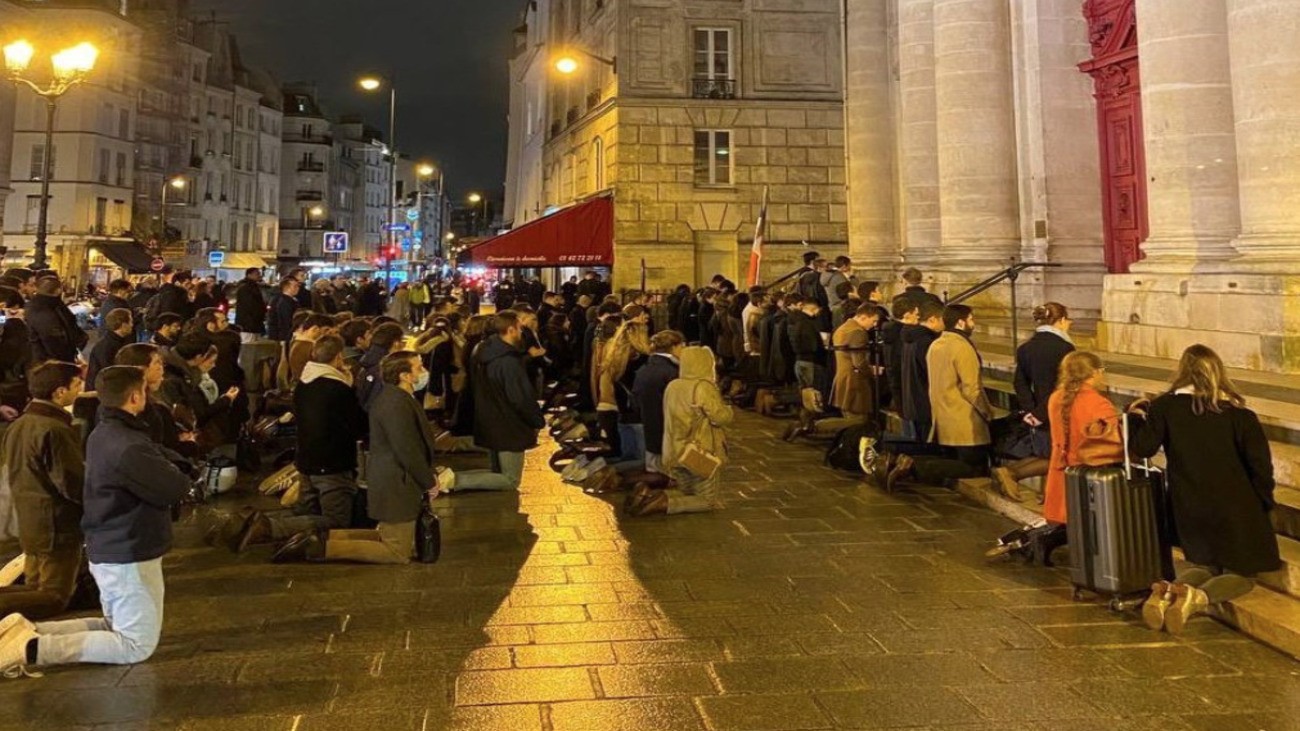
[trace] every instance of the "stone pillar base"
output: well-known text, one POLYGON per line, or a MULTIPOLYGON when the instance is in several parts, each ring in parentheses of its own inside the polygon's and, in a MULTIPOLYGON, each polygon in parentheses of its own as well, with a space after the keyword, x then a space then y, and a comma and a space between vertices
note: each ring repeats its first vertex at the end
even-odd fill
MULTIPOLYGON (((1300 277, 1300 273, 1267 273, 1222 270, 1215 272, 1182 273, 1158 271, 1105 276, 1102 320, 1097 338, 1101 348, 1117 353, 1177 359, 1186 347, 1199 343, 1213 348, 1230 367, 1281 373, 1300 373, 1300 277)), ((1223 268, 1246 269, 1234 263, 1223 268)))

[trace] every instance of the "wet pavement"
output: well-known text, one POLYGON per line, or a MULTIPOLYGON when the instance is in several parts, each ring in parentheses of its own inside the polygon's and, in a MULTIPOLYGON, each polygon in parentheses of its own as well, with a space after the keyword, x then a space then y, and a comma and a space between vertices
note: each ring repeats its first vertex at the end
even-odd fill
POLYGON ((267 548, 238 557, 202 545, 199 525, 180 530, 180 548, 167 558, 166 621, 162 645, 153 659, 137 667, 79 667, 49 671, 44 678, 0 682, 0 730, 58 728, 313 731, 323 729, 447 729, 588 731, 907 728, 981 730, 1242 731, 1300 729, 1300 664, 1203 618, 1176 639, 1094 604, 1076 604, 1061 573, 982 558, 991 538, 1013 526, 944 489, 887 496, 870 484, 824 469, 819 448, 778 442, 782 422, 742 414, 724 481, 727 508, 714 514, 623 520, 614 503, 560 483, 540 451, 531 455, 522 495, 464 494, 443 500, 444 558, 433 566, 269 565, 267 548))

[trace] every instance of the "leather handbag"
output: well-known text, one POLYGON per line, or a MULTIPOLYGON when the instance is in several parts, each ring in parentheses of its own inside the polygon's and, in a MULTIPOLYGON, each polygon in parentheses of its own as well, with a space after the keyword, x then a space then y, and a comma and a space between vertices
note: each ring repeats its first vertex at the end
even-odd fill
MULTIPOLYGON (((708 419, 693 393, 692 409, 698 413, 686 438, 687 444, 678 457, 679 465, 697 477, 706 480, 712 478, 722 466, 722 459, 711 451, 700 445, 700 433, 708 419)), ((699 384, 695 386, 697 393, 699 384)))
POLYGON ((1077 447, 1076 458, 1070 466, 1104 466, 1125 463, 1125 452, 1120 417, 1111 417, 1096 420, 1085 425, 1083 431, 1084 437, 1077 447))

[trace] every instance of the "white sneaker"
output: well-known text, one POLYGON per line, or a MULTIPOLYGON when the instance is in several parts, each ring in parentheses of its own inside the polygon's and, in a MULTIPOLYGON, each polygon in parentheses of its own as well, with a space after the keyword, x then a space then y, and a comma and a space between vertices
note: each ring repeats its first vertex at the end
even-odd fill
POLYGON ((871 474, 872 466, 879 455, 876 449, 877 440, 870 437, 861 437, 859 445, 859 463, 865 474, 871 474))
POLYGON ((452 468, 443 466, 435 468, 436 481, 440 492, 447 493, 453 491, 456 484, 456 474, 452 468))
POLYGON ((585 454, 581 454, 568 464, 561 473, 561 479, 565 482, 571 482, 575 481, 576 476, 584 472, 591 459, 585 454))
POLYGON ((25 571, 25 554, 20 554, 2 567, 0 567, 0 587, 8 587, 13 585, 18 579, 22 577, 25 571))
MULTIPOLYGON (((8 632, 0 644, 0 677, 8 679, 15 679, 21 677, 41 677, 40 673, 34 672, 28 668, 27 657, 27 647, 29 642, 38 636, 34 630, 19 626, 17 630, 8 632)), ((7 621, 15 615, 11 615, 5 619, 7 621)))
POLYGON ((11 635, 21 631, 35 631, 35 625, 27 619, 22 614, 12 613, 0 620, 0 645, 3 645, 11 635))

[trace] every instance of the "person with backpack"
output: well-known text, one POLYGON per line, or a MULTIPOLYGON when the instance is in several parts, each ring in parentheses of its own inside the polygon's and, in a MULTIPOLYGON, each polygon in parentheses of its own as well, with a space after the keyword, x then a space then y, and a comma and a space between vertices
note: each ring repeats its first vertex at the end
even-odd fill
POLYGON ((33 399, 21 416, 7 427, 0 442, 0 465, 12 497, 18 532, 16 537, 25 556, 24 567, 25 584, 0 589, 0 617, 17 612, 29 619, 48 619, 66 611, 74 593, 82 557, 81 519, 85 468, 81 437, 66 409, 74 403, 83 388, 79 365, 48 361, 34 368, 28 381, 33 399))
POLYGON ((1275 506, 1275 483, 1270 445, 1257 415, 1246 406, 1246 401, 1230 378, 1220 357, 1209 347, 1198 344, 1184 350, 1168 392, 1149 403, 1141 400, 1130 406, 1130 412, 1138 423, 1132 437, 1133 457, 1144 460, 1163 450, 1167 459, 1167 481, 1174 533, 1190 567, 1179 573, 1175 582, 1157 581, 1142 609, 1147 626, 1180 635, 1191 618, 1251 592, 1256 575, 1280 569, 1282 564, 1270 514, 1275 506))
POLYGON ((194 482, 174 464, 165 450, 150 440, 147 425, 138 417, 148 405, 144 373, 135 367, 113 366, 101 372, 94 386, 105 413, 87 441, 81 526, 91 573, 100 592, 103 617, 33 623, 20 614, 10 615, 0 625, 0 676, 33 675, 31 669, 74 663, 131 665, 147 660, 157 648, 163 626, 164 586, 162 558, 172 547, 172 506, 187 497, 194 482))

